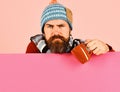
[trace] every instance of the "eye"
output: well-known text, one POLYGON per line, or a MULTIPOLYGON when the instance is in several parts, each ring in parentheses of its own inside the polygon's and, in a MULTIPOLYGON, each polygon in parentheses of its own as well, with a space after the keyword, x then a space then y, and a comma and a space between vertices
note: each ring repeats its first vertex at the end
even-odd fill
POLYGON ((60 27, 60 28, 65 26, 62 24, 58 26, 60 27))
POLYGON ((48 25, 47 28, 51 28, 52 30, 53 26, 52 25, 48 25))

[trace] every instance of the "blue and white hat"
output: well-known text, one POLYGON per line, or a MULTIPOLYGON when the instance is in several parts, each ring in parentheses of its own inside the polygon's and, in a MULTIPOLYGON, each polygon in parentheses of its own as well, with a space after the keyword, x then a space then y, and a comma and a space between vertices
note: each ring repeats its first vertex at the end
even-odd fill
POLYGON ((55 3, 48 5, 43 12, 41 18, 41 27, 42 33, 44 33, 43 30, 45 23, 49 21, 49 20, 60 19, 64 20, 65 21, 69 24, 70 29, 72 30, 72 14, 71 10, 58 3, 55 3))

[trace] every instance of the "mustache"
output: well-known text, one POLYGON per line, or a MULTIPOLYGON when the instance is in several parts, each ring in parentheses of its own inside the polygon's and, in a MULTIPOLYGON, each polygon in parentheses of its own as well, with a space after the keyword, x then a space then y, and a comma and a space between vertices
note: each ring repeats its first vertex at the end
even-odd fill
POLYGON ((51 41, 58 38, 62 40, 63 41, 66 39, 62 36, 58 35, 55 35, 51 37, 50 38, 49 40, 51 41))

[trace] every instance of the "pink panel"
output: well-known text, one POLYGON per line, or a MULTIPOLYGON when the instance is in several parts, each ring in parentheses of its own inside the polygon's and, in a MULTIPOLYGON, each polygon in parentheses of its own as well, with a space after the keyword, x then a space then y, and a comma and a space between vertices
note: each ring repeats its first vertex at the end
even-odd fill
POLYGON ((110 52, 108 53, 103 55, 97 56, 93 55, 89 62, 82 64, 73 56, 70 54, 1 54, 0 57, 0 92, 120 92, 120 52, 110 52))

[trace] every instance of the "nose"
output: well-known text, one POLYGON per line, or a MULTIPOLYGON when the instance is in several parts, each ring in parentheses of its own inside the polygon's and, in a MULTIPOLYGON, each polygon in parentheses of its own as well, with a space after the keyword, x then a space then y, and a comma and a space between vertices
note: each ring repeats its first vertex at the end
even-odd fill
POLYGON ((60 34, 60 30, 58 26, 54 26, 53 29, 53 35, 59 35, 60 34))

